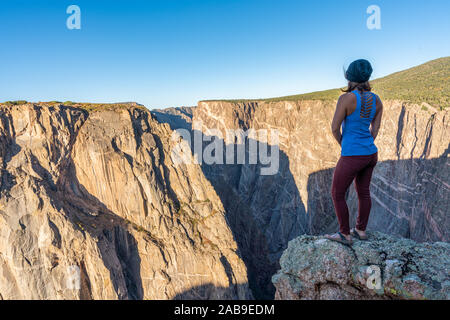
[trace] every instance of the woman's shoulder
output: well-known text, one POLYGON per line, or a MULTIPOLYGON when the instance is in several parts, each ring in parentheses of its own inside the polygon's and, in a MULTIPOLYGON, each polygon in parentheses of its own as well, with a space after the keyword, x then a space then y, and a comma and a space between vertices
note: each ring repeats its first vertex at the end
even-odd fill
POLYGON ((375 95, 376 101, 376 105, 377 111, 383 109, 383 104, 381 99, 376 93, 375 95))
POLYGON ((380 96, 374 92, 371 91, 371 92, 374 96, 376 100, 377 105, 378 104, 382 104, 382 102, 380 96))
POLYGON ((348 102, 346 103, 356 102, 357 100, 356 95, 351 92, 345 92, 347 93, 343 93, 339 98, 339 101, 342 102, 348 102))

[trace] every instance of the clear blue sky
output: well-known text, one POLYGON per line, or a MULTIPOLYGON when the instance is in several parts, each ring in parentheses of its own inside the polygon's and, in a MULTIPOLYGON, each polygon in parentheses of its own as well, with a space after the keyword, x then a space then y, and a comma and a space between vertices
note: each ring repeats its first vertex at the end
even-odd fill
POLYGON ((84 0, 22 1, 0 1, 0 101, 24 99, 30 101, 68 100, 88 102, 113 102, 136 101, 150 108, 186 105, 195 105, 198 100, 222 98, 260 98, 302 93, 345 86, 342 68, 356 58, 368 58, 374 65, 374 77, 379 77, 441 57, 450 55, 450 1, 446 0, 383 0, 325 1, 275 0, 150 0, 106 1, 84 0), (381 9, 382 30, 369 31, 366 26, 367 6, 377 4, 381 9), (81 8, 81 30, 68 30, 66 26, 66 8, 74 3, 81 8))

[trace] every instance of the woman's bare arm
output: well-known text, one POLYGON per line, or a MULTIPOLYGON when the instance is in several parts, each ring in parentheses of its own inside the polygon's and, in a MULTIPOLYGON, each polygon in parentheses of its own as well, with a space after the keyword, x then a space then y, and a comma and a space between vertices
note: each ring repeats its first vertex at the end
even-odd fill
POLYGON ((331 128, 333 135, 338 143, 341 144, 342 139, 341 128, 342 123, 344 120, 347 114, 347 110, 348 106, 352 103, 355 97, 351 94, 343 94, 339 99, 337 103, 336 109, 331 126, 331 128))
POLYGON ((375 140, 379 132, 383 111, 383 105, 381 99, 380 100, 377 96, 376 107, 376 113, 374 118, 371 124, 371 133, 374 139, 375 140))

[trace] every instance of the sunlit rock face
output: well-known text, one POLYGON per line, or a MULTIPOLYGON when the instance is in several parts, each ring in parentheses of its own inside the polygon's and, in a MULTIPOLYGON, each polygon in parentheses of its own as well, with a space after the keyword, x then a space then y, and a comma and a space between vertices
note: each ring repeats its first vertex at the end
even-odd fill
MULTIPOLYGON (((332 136, 330 128, 336 101, 232 102, 204 101, 188 112, 184 109, 159 110, 154 112, 157 119, 170 125, 172 129, 187 128, 193 132, 200 131, 207 136, 211 129, 221 130, 225 145, 235 142, 225 140, 225 131, 231 129, 277 130, 279 134, 279 171, 274 175, 261 175, 261 165, 241 164, 202 164, 202 170, 218 194, 224 206, 231 228, 240 248, 249 271, 250 286, 257 297, 266 298, 274 296, 275 290, 270 279, 279 268, 279 260, 289 241, 303 234, 317 235, 337 231, 338 227, 330 194, 333 172, 340 155, 340 148, 332 136)), ((425 108, 396 101, 384 101, 384 112, 382 125, 376 144, 379 150, 379 162, 374 172, 371 188, 372 198, 372 208, 369 229, 397 235, 419 241, 450 241, 449 202, 450 195, 449 142, 450 132, 448 111, 439 111, 429 106, 425 108)), ((351 214, 351 223, 355 224, 358 202, 353 185, 348 192, 347 200, 351 214)))
POLYGON ((174 166, 170 156, 173 145, 170 127, 156 121, 149 112, 132 104, 113 110, 102 109, 90 111, 59 105, 53 106, 29 104, 16 106, 0 105, 0 299, 246 299, 253 298, 248 286, 247 269, 226 219, 222 201, 197 164, 174 166))

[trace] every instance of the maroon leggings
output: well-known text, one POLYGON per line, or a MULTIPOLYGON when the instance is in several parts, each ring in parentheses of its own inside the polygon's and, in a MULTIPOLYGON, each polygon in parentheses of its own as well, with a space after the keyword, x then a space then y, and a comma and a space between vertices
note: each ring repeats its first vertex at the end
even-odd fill
POLYGON ((357 222, 356 226, 358 230, 365 231, 367 226, 371 207, 370 184, 373 170, 378 160, 378 153, 370 155, 358 156, 341 156, 334 171, 332 187, 332 197, 336 213, 340 227, 340 232, 346 235, 350 235, 349 218, 349 213, 345 198, 346 191, 355 179, 355 188, 357 192, 359 201, 359 208, 357 222))

